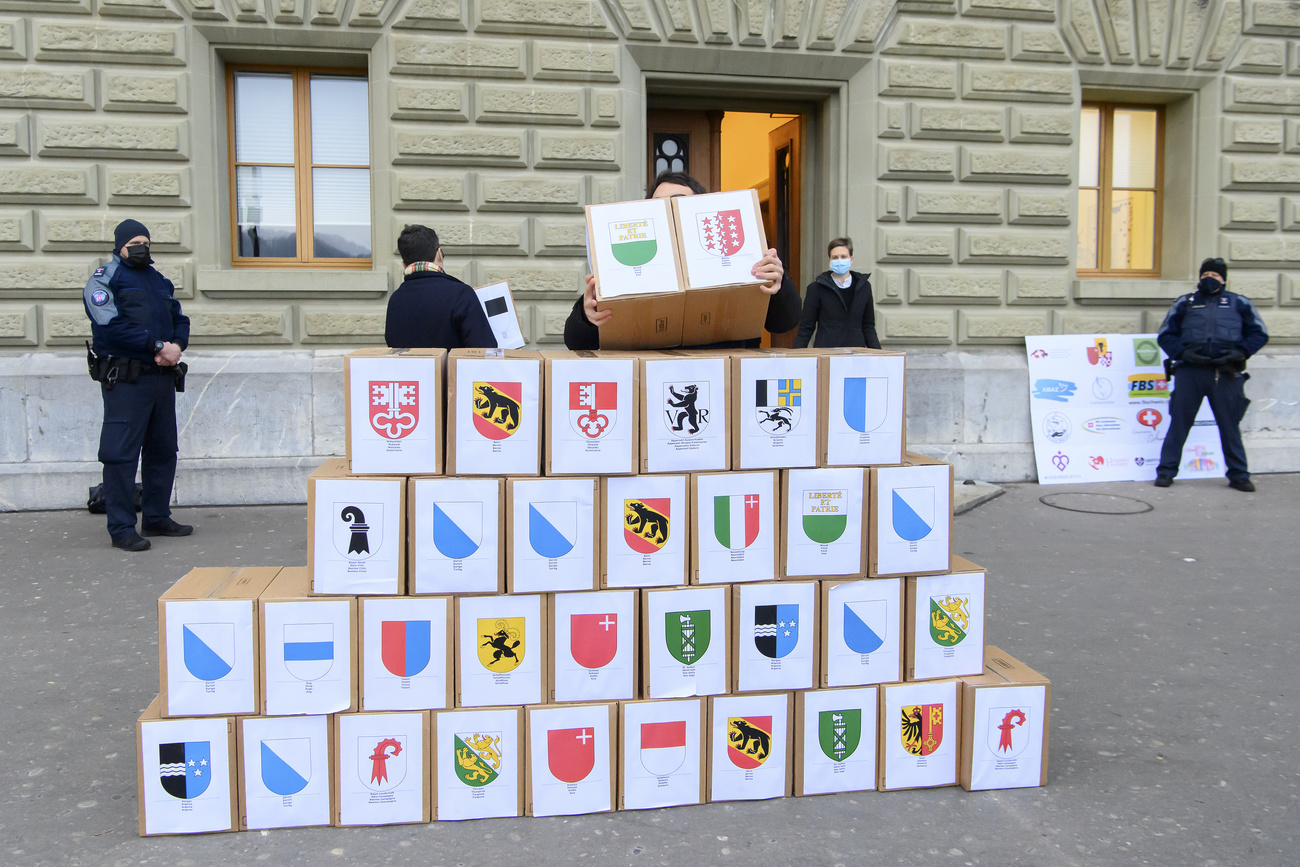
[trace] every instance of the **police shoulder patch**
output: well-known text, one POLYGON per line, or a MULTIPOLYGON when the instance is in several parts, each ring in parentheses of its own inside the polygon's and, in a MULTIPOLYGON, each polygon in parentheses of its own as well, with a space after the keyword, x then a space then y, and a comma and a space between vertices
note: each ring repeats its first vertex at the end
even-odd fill
POLYGON ((97 289, 92 293, 90 298, 92 305, 101 307, 107 304, 110 297, 108 292, 103 289, 97 289))
POLYGON ((99 266, 94 272, 94 276, 102 276, 106 271, 106 266, 99 266))

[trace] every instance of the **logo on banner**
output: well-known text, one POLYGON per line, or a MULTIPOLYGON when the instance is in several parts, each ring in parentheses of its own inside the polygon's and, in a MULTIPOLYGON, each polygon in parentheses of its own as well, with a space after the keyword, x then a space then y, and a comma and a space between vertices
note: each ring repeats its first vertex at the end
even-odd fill
POLYGON ((235 627, 233 623, 191 623, 182 625, 183 660, 186 670, 196 679, 204 681, 215 681, 221 679, 231 671, 236 660, 235 645, 235 627))
POLYGON ((1063 453, 1058 451, 1056 455, 1051 458, 1051 462, 1059 472, 1064 472, 1070 462, 1069 457, 1063 453))
POLYGON ((868 433, 877 429, 885 422, 888 412, 889 380, 885 377, 850 377, 843 380, 843 416, 846 423, 850 428, 861 433, 868 433))
POLYGON ((1033 387, 1032 397, 1057 402, 1068 402, 1069 398, 1074 395, 1077 387, 1074 382, 1064 380, 1044 378, 1036 380, 1033 387))
POLYGON ((1163 415, 1157 410, 1151 408, 1147 408, 1139 411, 1136 417, 1140 425, 1154 429, 1158 427, 1163 420, 1163 415))
POLYGON ((767 760, 771 751, 772 716, 749 716, 737 718, 728 718, 728 757, 734 766, 747 770, 759 767, 767 760))
POLYGON ((682 720, 644 723, 640 725, 640 759, 643 767, 652 775, 662 777, 672 774, 683 765, 686 755, 686 722, 682 720))
POLYGON ((798 424, 801 412, 801 379, 773 379, 771 380, 756 380, 755 385, 755 415, 760 429, 773 436, 791 432, 798 424))
POLYGON ((1100 470, 1105 468, 1106 460, 1104 456, 1090 456, 1089 461, 1090 467, 1094 470, 1100 470))
POLYGON ((365 786, 373 791, 386 791, 394 789, 403 781, 407 770, 406 735, 395 736, 373 736, 357 738, 357 765, 359 778, 365 786))
POLYGON ((951 647, 958 645, 967 637, 970 625, 970 610, 971 598, 970 594, 950 594, 930 598, 930 632, 932 640, 940 646, 951 647))
POLYGON ((1095 338, 1093 346, 1087 348, 1087 355, 1089 363, 1094 366, 1099 365, 1107 367, 1111 366, 1113 359, 1113 353, 1109 350, 1106 338, 1095 338))
POLYGON ((944 731, 944 708, 942 704, 924 704, 926 705, 904 706, 901 711, 901 737, 904 748, 913 756, 924 757, 933 754, 942 743, 944 731))
POLYGON ((618 643, 618 616, 615 612, 602 614, 571 614, 570 619, 570 653, 575 662, 586 669, 598 669, 608 664, 616 655, 618 643))
POLYGON ((1185 467, 1190 470, 1199 471, 1212 471, 1216 468, 1217 464, 1212 457, 1213 453, 1207 450, 1205 446, 1199 445, 1190 448, 1193 454, 1192 458, 1185 463, 1185 467))
POLYGON ((611 382, 577 383, 572 381, 569 385, 569 418, 571 426, 578 434, 589 439, 598 439, 606 435, 613 427, 617 417, 617 383, 611 382))
POLYGON ((411 621, 381 621, 381 657, 385 669, 395 677, 410 678, 420 674, 430 662, 432 630, 430 620, 415 620, 411 621))
POLYGON ((714 496, 714 533, 717 540, 723 547, 735 551, 743 550, 755 541, 759 532, 760 508, 760 496, 756 494, 737 494, 714 496))
POLYGON ((334 625, 330 623, 304 623, 300 624, 285 624, 283 628, 283 656, 285 668, 295 677, 304 681, 317 681, 331 670, 334 659, 334 625))
POLYGON ((707 428, 709 420, 709 382, 678 382, 664 384, 665 422, 671 434, 679 438, 687 438, 695 436, 707 428))
POLYGON ((1135 362, 1135 366, 1144 367, 1153 367, 1161 365, 1160 349, 1156 339, 1143 337, 1145 338, 1134 338, 1133 345, 1135 362))
POLYGON ((369 409, 369 419, 372 429, 380 436, 391 440, 403 438, 416 428, 419 418, 419 381, 369 381, 370 404, 369 409))
POLYGON ((488 439, 499 440, 508 438, 518 430, 521 420, 522 382, 473 382, 473 424, 479 433, 488 439))
POLYGON ((862 729, 862 709, 826 710, 819 713, 819 743, 824 755, 836 762, 844 762, 855 752, 860 742, 862 729))
POLYGON ((491 784, 500 774, 503 757, 501 751, 501 732, 464 732, 453 734, 454 770, 459 780, 466 785, 475 788, 481 788, 491 784))
POLYGON ((383 504, 377 503, 342 504, 334 503, 339 519, 333 523, 333 540, 336 550, 345 558, 351 560, 361 560, 368 559, 381 548, 383 539, 383 504), (367 521, 367 515, 374 523, 367 521))
POLYGON ((283 796, 290 796, 301 792, 312 778, 311 738, 263 739, 260 743, 261 775, 263 785, 272 793, 283 796))
POLYGON ((577 540, 577 505, 574 501, 529 502, 529 542, 531 547, 539 556, 550 559, 557 559, 566 555, 573 550, 577 540))
POLYGON ((897 488, 892 490, 892 524, 894 531, 901 539, 912 542, 925 538, 933 529, 935 524, 935 489, 932 485, 919 487, 897 488))
POLYGON ((649 219, 613 222, 608 224, 612 254, 619 263, 635 269, 635 273, 639 276, 641 267, 652 261, 657 253, 657 242, 654 221, 649 219))
POLYGON ((210 741, 160 744, 158 748, 159 762, 159 775, 161 786, 169 795, 182 800, 197 798, 207 790, 211 776, 211 756, 210 741))
POLYGON ((1107 378, 1099 376, 1094 381, 1091 388, 1094 398, 1100 401, 1109 401, 1112 397, 1114 392, 1113 383, 1107 378))
POLYGON ((759 605, 755 607, 754 624, 754 644, 762 655, 774 659, 783 658, 793 651, 798 644, 799 636, 798 624, 799 616, 799 604, 778 604, 774 605, 759 605))
POLYGON ((467 559, 477 552, 482 542, 484 506, 482 502, 444 502, 433 505, 433 521, 432 532, 434 545, 438 552, 450 559, 467 559))
POLYGON ((1031 354, 1031 356, 1036 359, 1040 359, 1048 357, 1048 352, 1040 348, 1035 350, 1031 354))
POLYGON ((849 505, 848 500, 850 492, 846 489, 838 489, 820 490, 803 490, 802 495, 802 525, 804 533, 811 541, 822 544, 830 544, 840 539, 847 527, 849 505))
POLYGON ((593 769, 595 760, 595 729, 590 727, 548 730, 548 767, 553 777, 565 783, 574 784, 586 778, 593 769))
POLYGON ((850 650, 859 654, 869 654, 880 648, 888 636, 888 603, 883 600, 845 602, 843 608, 843 636, 845 643, 850 650))
POLYGON ((710 637, 711 611, 705 610, 670 612, 665 613, 665 638, 667 649, 674 659, 685 665, 694 665, 709 647, 710 637))
POLYGON ((525 655, 525 618, 521 617, 478 620, 478 631, 482 640, 478 648, 478 657, 484 668, 493 671, 509 672, 519 667, 525 655))
POLYGON ((1112 417, 1099 417, 1085 421, 1082 426, 1088 432, 1099 434, 1113 433, 1122 430, 1123 426, 1121 419, 1112 417))
POLYGON ((1147 373, 1130 375, 1128 378, 1130 398, 1144 398, 1165 399, 1169 398, 1168 384, 1165 374, 1161 373, 1147 373))
POLYGON ((743 247, 745 240, 740 209, 698 214, 696 218, 701 246, 710 254, 725 259, 738 253, 743 247))
POLYGON ((1042 425, 1044 435, 1050 443, 1063 443, 1068 441, 1071 431, 1070 418, 1060 411, 1052 411, 1044 417, 1042 425))
POLYGON ((663 548, 670 535, 670 521, 671 499, 666 498, 624 499, 624 538, 630 549, 643 554, 654 554, 663 548))
POLYGON ((1031 728, 1027 715, 1022 709, 1004 707, 989 709, 987 745, 996 757, 1003 759, 1015 758, 1024 751, 1030 740, 1031 728))

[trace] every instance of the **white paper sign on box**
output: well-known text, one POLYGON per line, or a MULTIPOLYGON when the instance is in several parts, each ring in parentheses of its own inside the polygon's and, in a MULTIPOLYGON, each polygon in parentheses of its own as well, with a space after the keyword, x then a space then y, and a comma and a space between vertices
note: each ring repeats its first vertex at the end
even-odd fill
POLYGON ((784 575, 791 577, 827 577, 839 575, 859 576, 865 573, 865 511, 866 471, 862 468, 829 468, 825 469, 790 469, 783 473, 784 518, 784 575))
POLYGON ((955 571, 949 574, 922 576, 908 580, 914 588, 910 602, 912 620, 910 633, 913 637, 907 676, 910 681, 980 674, 984 668, 984 647, 986 604, 986 574, 978 568, 972 571, 955 571))
POLYGON ((351 603, 346 600, 326 600, 262 602, 265 714, 272 715, 336 713, 350 709, 354 701, 354 685, 352 679, 353 643, 353 623, 351 603))
POLYGON ((251 713, 256 712, 254 602, 250 600, 206 600, 168 600, 163 602, 166 658, 167 713, 171 716, 251 713))
POLYGON ((544 680, 547 650, 542 597, 538 595, 512 596, 462 597, 457 600, 457 631, 456 671, 457 705, 463 707, 506 706, 541 703, 544 699, 544 680))
POLYGON ((738 800, 755 800, 785 797, 790 793, 790 755, 791 693, 719 696, 710 699, 710 769, 709 798, 711 802, 738 800))
POLYGON ((681 356, 665 355, 642 360, 642 471, 654 473, 728 469, 730 436, 728 426, 728 359, 723 357, 681 356))
POLYGON ((442 468, 442 392, 441 369, 445 362, 445 352, 436 349, 429 354, 375 355, 379 350, 368 349, 349 354, 344 358, 348 406, 347 450, 350 472, 356 474, 438 474, 442 468))
POLYGON ((975 702, 973 721, 974 728, 970 739, 972 773, 971 790, 1035 787, 1041 785, 1044 733, 1046 686, 1034 685, 967 690, 967 696, 974 692, 975 702))
POLYGON ((436 820, 441 821, 520 816, 522 809, 524 776, 526 772, 522 710, 518 708, 445 711, 434 713, 434 764, 436 768, 436 820))
POLYGON ((497 593, 504 587, 504 486, 500 479, 450 477, 435 479, 411 479, 409 483, 411 502, 410 538, 411 590, 412 594, 454 594, 497 593))
POLYGON ((735 586, 736 652, 736 690, 742 692, 781 689, 808 689, 816 686, 818 629, 817 618, 817 583, 805 581, 773 582, 735 586))
POLYGON ((818 402, 818 356, 738 356, 733 359, 733 391, 738 387, 736 405, 734 409, 736 469, 814 467, 818 465, 818 429, 820 408, 818 402))
POLYGON ((832 354, 822 362, 828 384, 826 392, 828 402, 826 444, 823 465, 830 466, 894 465, 901 462, 905 443, 905 411, 904 388, 905 360, 903 354, 832 354))
POLYGON ((960 739, 960 709, 958 695, 959 681, 947 680, 881 686, 880 749, 881 761, 879 785, 881 789, 901 789, 956 785, 958 746, 960 739))
POLYGON ((728 608, 730 587, 698 587, 676 590, 649 590, 643 592, 645 611, 645 635, 643 661, 647 683, 646 694, 651 698, 669 698, 723 694, 729 690, 728 646, 729 642, 728 608))
POLYGON ((635 471, 638 440, 635 406, 635 358, 547 358, 547 475, 621 474, 635 471))
POLYGON ((872 576, 910 575, 948 571, 951 555, 952 495, 952 465, 937 464, 873 468, 871 512, 874 538, 869 553, 869 569, 872 576))
POLYGON ((402 551, 404 545, 403 482, 399 479, 344 479, 314 478, 312 482, 312 592, 325 595, 397 595, 403 592, 402 551))
POLYGON ((451 650, 448 638, 452 625, 451 600, 445 597, 408 597, 400 599, 361 599, 361 708, 366 711, 439 709, 450 705, 451 681, 451 650))
POLYGON ((247 830, 330 825, 331 821, 331 780, 329 716, 287 716, 283 717, 247 717, 239 719, 243 817, 247 830))
POLYGON ((694 582, 702 584, 762 581, 776 578, 777 542, 775 530, 778 504, 777 477, 773 470, 744 473, 696 474, 693 479, 695 488, 694 507, 694 582))
POLYGON ((678 197, 672 200, 680 229, 681 253, 688 290, 757 282, 750 271, 764 254, 762 229, 755 204, 756 196, 752 190, 746 189, 702 195, 678 197))
POLYGON ((903 671, 903 613, 902 578, 878 579, 822 583, 825 600, 823 611, 823 686, 834 687, 900 682, 903 671))
POLYGON ((678 284, 673 225, 668 201, 663 198, 588 206, 588 256, 599 279, 600 298, 604 299, 676 291, 678 284))
POLYGON ((452 385, 448 397, 455 405, 449 408, 448 453, 448 472, 463 475, 538 475, 540 471, 541 358, 499 358, 457 357, 454 353, 449 360, 449 381, 452 385))
POLYGON ((510 592, 515 593, 591 590, 596 586, 596 536, 595 507, 597 491, 595 478, 542 478, 538 479, 511 479, 507 481, 510 538, 507 550, 510 567, 508 574, 510 592))
POLYGON ((592 592, 554 594, 551 603, 554 664, 552 668, 551 695, 554 702, 592 701, 630 699, 636 697, 638 646, 636 642, 636 611, 637 593, 633 590, 610 590, 592 592))
POLYGON ((684 475, 639 475, 602 478, 604 515, 603 556, 603 583, 609 587, 639 587, 683 585, 687 582, 689 520, 688 477, 684 475))
POLYGON ((620 810, 648 809, 701 803, 703 779, 703 698, 671 701, 637 701, 621 703, 622 780, 620 810))
POLYGON ((528 787, 530 814, 534 816, 574 815, 609 811, 613 809, 616 762, 614 745, 616 736, 614 721, 615 704, 581 704, 532 707, 527 709, 528 721, 530 774, 528 787))
POLYGON ((426 739, 429 715, 425 712, 341 714, 337 717, 338 759, 337 810, 339 825, 380 825, 427 822, 429 818, 426 739))
POLYGON ((156 702, 138 722, 138 755, 141 791, 140 809, 142 816, 140 831, 142 835, 197 833, 234 830, 232 819, 233 796, 229 718, 156 719, 156 702))
POLYGON ((796 746, 798 752, 796 794, 809 795, 869 790, 876 789, 878 690, 873 686, 825 690, 809 690, 798 694, 799 725, 796 746))

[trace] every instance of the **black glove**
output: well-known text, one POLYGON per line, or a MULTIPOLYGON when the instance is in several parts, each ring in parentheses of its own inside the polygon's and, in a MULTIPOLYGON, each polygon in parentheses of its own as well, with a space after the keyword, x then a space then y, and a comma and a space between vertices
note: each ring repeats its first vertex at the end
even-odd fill
POLYGON ((1180 360, 1185 363, 1196 365, 1210 365, 1215 364, 1215 361, 1193 349, 1185 349, 1180 356, 1180 360))
POLYGON ((1246 358, 1243 352, 1236 350, 1229 350, 1215 360, 1216 366, 1223 368, 1238 369, 1243 366, 1246 358))

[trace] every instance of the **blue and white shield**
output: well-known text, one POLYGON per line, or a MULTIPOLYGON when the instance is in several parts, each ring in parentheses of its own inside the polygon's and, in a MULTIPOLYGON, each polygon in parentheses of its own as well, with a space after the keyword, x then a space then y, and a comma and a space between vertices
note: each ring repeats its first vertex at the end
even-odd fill
POLYGON ((195 678, 202 681, 217 681, 231 672, 235 662, 235 625, 231 623, 189 623, 182 626, 182 639, 183 659, 186 670, 195 678))
POLYGON ((895 533, 904 540, 911 542, 925 538, 933 529, 935 524, 935 489, 932 485, 918 487, 896 488, 892 490, 892 526, 895 533))
POLYGON ((560 558, 572 551, 577 541, 577 504, 571 501, 529 503, 529 542, 533 550, 542 557, 550 559, 560 558))
POLYGON ((854 430, 863 433, 874 431, 884 423, 888 415, 889 381, 887 377, 848 377, 844 379, 843 394, 843 413, 845 422, 854 430))
POLYGON ((798 604, 755 605, 754 630, 754 641, 757 648, 763 655, 773 659, 783 658, 796 648, 799 638, 799 625, 800 613, 798 604))
POLYGON ((845 602, 843 608, 843 639, 849 650, 859 654, 868 654, 880 649, 888 635, 888 603, 883 600, 845 602))
POLYGON ((187 800, 199 797, 209 786, 212 768, 210 741, 159 744, 159 775, 162 788, 169 794, 178 799, 187 800))
POLYGON ((315 681, 326 675, 332 667, 334 656, 334 625, 330 623, 310 623, 306 624, 285 624, 284 631, 283 656, 285 667, 294 677, 304 681, 315 681))
POLYGON ((433 505, 433 543, 438 552, 448 559, 466 559, 477 552, 482 542, 483 532, 483 502, 444 502, 433 505))
POLYGON ((312 743, 310 738, 263 739, 260 743, 261 779, 266 788, 274 794, 285 796, 296 794, 304 789, 311 778, 312 770, 311 751, 312 743))

